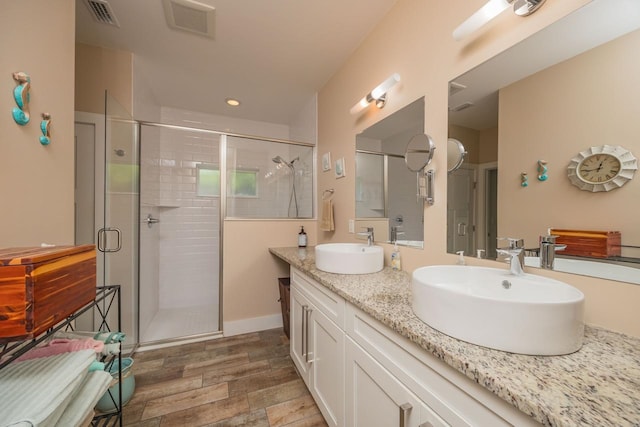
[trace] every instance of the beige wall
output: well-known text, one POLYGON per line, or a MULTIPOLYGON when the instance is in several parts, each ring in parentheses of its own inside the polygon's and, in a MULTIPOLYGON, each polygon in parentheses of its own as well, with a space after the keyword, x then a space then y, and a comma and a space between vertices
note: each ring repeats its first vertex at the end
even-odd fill
POLYGON ((480 150, 478 158, 478 163, 483 164, 481 163, 498 162, 498 127, 487 129, 480 131, 479 144, 480 150))
POLYGON ((223 318, 225 323, 247 319, 263 317, 280 313, 279 293, 277 277, 289 277, 289 266, 268 252, 269 247, 288 247, 297 246, 297 235, 302 224, 307 232, 309 246, 315 245, 317 240, 315 229, 316 221, 310 220, 293 221, 289 220, 275 221, 262 221, 226 220, 224 229, 223 318))
MULTIPOLYGON (((432 166, 436 171, 435 205, 425 208, 425 250, 402 248, 403 269, 409 272, 420 266, 440 263, 453 264, 456 256, 446 254, 446 162, 444 145, 447 138, 447 109, 448 81, 585 4, 589 0, 572 0, 549 2, 535 14, 525 19, 506 13, 502 14, 477 38, 455 43, 451 36, 452 30, 482 5, 484 0, 400 0, 340 70, 321 90, 319 96, 319 156, 330 151, 333 158, 345 157, 347 176, 337 181, 330 173, 318 173, 318 195, 326 188, 334 188, 336 231, 332 233, 318 232, 319 241, 355 241, 354 235, 348 233, 348 219, 354 216, 354 192, 355 134, 421 96, 425 96, 425 127, 440 149, 436 153, 432 166), (403 81, 389 92, 387 106, 383 110, 369 109, 360 116, 351 116, 348 111, 361 97, 394 72, 399 72, 403 81)), ((587 302, 586 321, 640 337, 640 326, 636 307, 640 297, 640 286, 631 285, 551 272, 543 272, 573 284, 585 292, 587 302)), ((468 258, 468 263, 504 267, 494 262, 468 258)), ((391 246, 384 246, 388 258, 391 246)))
POLYGON ((74 106, 74 67, 75 1, 30 0, 26 1, 2 1, 0 15, 0 26, 3 40, 0 44, 0 93, 0 140, 2 147, 0 151, 0 205, 0 247, 39 245, 43 242, 62 244, 72 244, 74 240, 74 106), (31 121, 25 126, 19 126, 13 121, 11 110, 16 106, 11 94, 15 86, 11 73, 22 70, 31 76, 31 121), (41 115, 44 111, 51 114, 51 144, 45 147, 39 143, 41 115))
POLYGON ((464 163, 479 164, 498 161, 498 127, 481 130, 477 130, 455 125, 449 125, 448 137, 455 138, 462 142, 467 152, 464 163))
POLYGON ((498 214, 500 219, 498 234, 523 237, 526 242, 537 242, 538 236, 545 233, 548 227, 616 231, 621 231, 623 244, 640 246, 640 228, 637 223, 640 207, 640 179, 636 178, 619 189, 609 192, 594 193, 583 191, 572 185, 566 176, 569 160, 590 147, 606 144, 623 146, 640 157, 640 92, 636 83, 630 83, 629 76, 640 76, 640 58, 637 54, 640 43, 640 31, 636 31, 621 38, 538 73, 500 91, 500 145, 498 214), (537 159, 548 161, 549 180, 541 184, 536 178, 537 159), (529 173, 529 187, 523 189, 519 184, 522 171, 529 173), (514 216, 513 206, 521 207, 514 216))
POLYGON ((104 91, 108 90, 110 95, 118 101, 129 113, 133 113, 132 70, 132 54, 128 52, 87 45, 77 42, 76 49, 75 110, 80 111, 104 114, 104 91))

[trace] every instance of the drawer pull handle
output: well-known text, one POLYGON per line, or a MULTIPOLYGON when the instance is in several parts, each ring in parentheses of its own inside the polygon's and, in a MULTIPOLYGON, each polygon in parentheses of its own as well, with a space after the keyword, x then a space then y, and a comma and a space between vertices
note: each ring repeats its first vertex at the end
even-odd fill
POLYGON ((419 425, 418 427, 434 427, 434 425, 430 422, 428 421, 424 423, 419 425))
POLYGON ((303 305, 302 308, 302 316, 301 323, 302 321, 301 336, 302 356, 306 358, 307 358, 306 345, 308 343, 306 339, 305 338, 307 330, 306 326, 306 322, 307 318, 306 314, 308 307, 307 305, 303 305))
POLYGON ((305 358, 306 363, 310 363, 309 356, 309 341, 308 343, 309 337, 309 316, 312 311, 312 310, 307 308, 305 313, 306 319, 305 326, 306 330, 305 335, 306 346, 305 344, 306 349, 305 358))
POLYGON ((409 403, 405 403, 399 406, 399 426, 402 427, 407 427, 409 411, 410 412, 413 406, 409 403))

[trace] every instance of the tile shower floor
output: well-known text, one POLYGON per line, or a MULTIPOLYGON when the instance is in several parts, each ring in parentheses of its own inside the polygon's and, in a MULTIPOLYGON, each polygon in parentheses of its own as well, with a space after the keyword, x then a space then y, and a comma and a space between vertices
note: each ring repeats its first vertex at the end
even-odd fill
POLYGON ((289 341, 280 329, 266 331, 167 348, 135 353, 133 369, 136 379, 136 391, 131 401, 124 407, 124 426, 238 426, 267 427, 279 426, 298 427, 318 427, 327 425, 301 379, 298 375, 289 356, 289 341))
POLYGON ((141 342, 147 343, 157 341, 218 331, 218 313, 219 307, 216 305, 207 305, 206 306, 179 308, 167 308, 159 309, 146 329, 140 333, 141 342))

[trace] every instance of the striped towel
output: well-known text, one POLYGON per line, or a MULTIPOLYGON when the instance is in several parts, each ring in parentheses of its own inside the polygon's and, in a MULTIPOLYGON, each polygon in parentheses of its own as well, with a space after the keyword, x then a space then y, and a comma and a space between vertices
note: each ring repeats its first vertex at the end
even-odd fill
POLYGON ((82 384, 76 391, 72 398, 71 402, 67 407, 58 422, 59 426, 69 427, 82 425, 85 419, 91 415, 95 406, 104 393, 108 390, 112 377, 108 372, 102 371, 93 371, 88 374, 82 384))
POLYGON ((87 374, 89 366, 97 359, 94 351, 89 349, 76 352, 66 353, 44 358, 40 358, 11 364, 0 370, 0 427, 11 426, 25 426, 52 427, 56 425, 72 398, 77 387, 81 385, 87 374))

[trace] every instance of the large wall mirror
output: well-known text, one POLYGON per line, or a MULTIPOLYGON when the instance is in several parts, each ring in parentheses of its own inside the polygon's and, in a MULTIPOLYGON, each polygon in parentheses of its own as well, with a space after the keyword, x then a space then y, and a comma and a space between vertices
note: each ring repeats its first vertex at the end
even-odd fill
POLYGON ((376 241, 396 242, 400 245, 418 247, 423 247, 423 200, 417 198, 417 181, 416 172, 410 171, 405 162, 405 149, 414 136, 424 134, 424 98, 420 98, 365 130, 356 136, 356 187, 355 192, 356 219, 359 227, 366 226, 374 227, 376 241))
POLYGON ((640 2, 633 0, 595 0, 476 68, 452 80, 449 85, 449 137, 460 141, 468 153, 459 169, 448 174, 448 253, 464 250, 466 255, 477 256, 480 249, 490 258, 496 257, 496 237, 524 238, 528 266, 536 267, 536 250, 541 235, 547 234, 550 228, 574 230, 619 231, 621 236, 621 254, 601 259, 567 256, 557 251, 556 270, 640 284, 640 229, 637 218, 640 211, 640 171, 622 187, 609 191, 596 192, 581 190, 568 179, 568 167, 572 158, 593 146, 621 146, 640 159, 640 86, 635 82, 640 73, 640 2))

